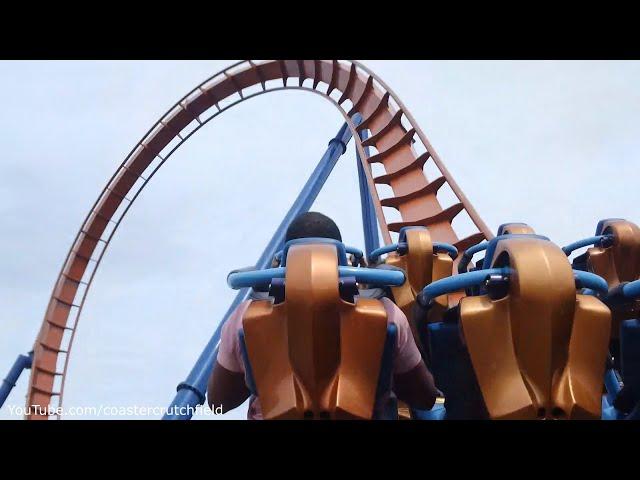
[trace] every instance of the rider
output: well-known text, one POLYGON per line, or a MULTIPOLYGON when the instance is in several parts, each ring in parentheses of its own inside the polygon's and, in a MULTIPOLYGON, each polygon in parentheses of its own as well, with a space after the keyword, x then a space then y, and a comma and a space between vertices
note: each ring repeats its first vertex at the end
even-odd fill
MULTIPOLYGON (((423 361, 414 340, 406 316, 389 298, 382 298, 389 322, 393 322, 397 327, 397 337, 394 354, 393 373, 393 390, 397 397, 414 408, 423 409, 430 409, 435 402, 438 391, 435 386, 433 378, 423 361)), ((216 362, 209 380, 207 397, 209 406, 221 408, 223 413, 238 407, 251 395, 245 381, 245 367, 239 345, 238 332, 242 327, 242 320, 251 300, 247 300, 238 306, 229 318, 223 328, 216 362)), ((296 217, 290 225, 286 233, 286 241, 302 238, 319 237, 342 241, 340 232, 334 221, 321 213, 307 212, 296 217)), ((248 419, 262 419, 258 397, 252 397, 248 412, 248 419)))

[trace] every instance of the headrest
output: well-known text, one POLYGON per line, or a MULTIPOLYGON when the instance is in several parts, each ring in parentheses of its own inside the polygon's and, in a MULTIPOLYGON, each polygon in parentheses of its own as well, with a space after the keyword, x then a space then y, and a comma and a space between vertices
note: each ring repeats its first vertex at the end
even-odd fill
POLYGON ((595 235, 597 236, 602 235, 606 224, 613 221, 626 221, 625 219, 619 218, 607 218, 609 219, 604 219, 599 221, 597 225, 595 235))
POLYGON ((245 269, 232 271, 227 277, 227 284, 234 289, 245 288, 249 287, 266 291, 275 279, 284 279, 286 275, 286 259, 290 247, 297 245, 314 245, 322 244, 335 246, 338 254, 338 274, 340 278, 352 277, 355 282, 367 284, 371 286, 401 286, 406 281, 406 274, 401 270, 375 269, 349 266, 346 255, 345 246, 340 242, 332 239, 320 238, 306 238, 289 241, 285 244, 281 267, 258 270, 249 270, 245 269))
POLYGON ((406 234, 407 230, 416 229, 428 230, 427 227, 421 226, 405 226, 407 227, 403 227, 399 230, 399 234, 398 243, 405 242, 406 242, 406 234))
POLYGON ((505 230, 509 227, 521 227, 521 229, 531 231, 529 232, 533 233, 533 229, 527 224, 522 222, 507 222, 509 223, 504 223, 498 227, 497 233, 497 237, 505 234, 505 230))
POLYGON ((497 245, 501 240, 513 239, 522 238, 533 238, 542 240, 549 241, 548 237, 536 234, 506 234, 504 235, 497 236, 490 240, 488 243, 484 260, 482 267, 484 269, 490 268, 497 245))
POLYGON ((332 239, 316 237, 312 237, 310 238, 295 239, 285 243, 281 261, 281 266, 286 266, 286 259, 289 248, 293 245, 323 244, 335 245, 337 250, 338 258, 338 266, 348 266, 348 261, 345 246, 342 242, 332 239))
MULTIPOLYGON (((359 264, 364 257, 364 253, 360 249, 342 244, 344 248, 346 254, 352 254, 355 258, 355 264, 359 264)), ((304 242, 299 240, 311 240, 308 238, 306 239, 298 239, 292 240, 288 243, 294 244, 323 243, 330 243, 339 242, 335 240, 331 239, 321 238, 311 238, 312 242, 304 242)), ((281 250, 275 253, 274 259, 278 262, 283 265, 282 258, 284 254, 284 250, 281 250)))

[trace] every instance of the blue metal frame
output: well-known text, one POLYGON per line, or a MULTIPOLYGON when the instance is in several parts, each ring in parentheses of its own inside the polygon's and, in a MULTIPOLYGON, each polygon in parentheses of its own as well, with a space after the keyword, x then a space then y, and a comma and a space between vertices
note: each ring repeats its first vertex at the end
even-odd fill
POLYGON ((576 289, 584 288, 605 294, 608 292, 608 285, 606 281, 601 277, 595 274, 588 272, 577 270, 573 270, 574 276, 576 283, 576 289))
POLYGON ((456 247, 450 244, 442 242, 434 242, 432 243, 434 251, 443 253, 447 253, 454 260, 458 255, 458 251, 456 247))
POLYGON ((473 246, 468 249, 464 252, 458 265, 458 273, 463 273, 467 272, 468 265, 472 259, 475 254, 481 251, 485 251, 489 246, 489 242, 483 242, 473 246))
POLYGON ((601 246, 605 246, 609 242, 613 240, 613 235, 597 235, 580 240, 570 244, 562 248, 563 252, 568 256, 574 251, 581 248, 594 245, 601 246))
MULTIPOLYGON (((389 270, 365 268, 346 266, 338 266, 338 273, 339 277, 354 277, 357 282, 378 286, 401 286, 405 281, 405 274, 400 270, 389 270)), ((232 289, 236 289, 252 287, 258 287, 270 284, 272 279, 281 278, 285 278, 286 274, 286 267, 273 268, 260 270, 238 272, 234 272, 229 275, 227 279, 227 283, 232 289)))
POLYGON ((379 420, 398 420, 398 408, 397 399, 387 395, 391 391, 392 383, 394 352, 397 336, 397 325, 390 322, 387 326, 387 332, 384 344, 376 392, 376 404, 381 400, 386 399, 385 405, 380 405, 381 411, 374 411, 374 419, 379 420))
POLYGON ((622 290, 624 297, 628 299, 635 299, 640 298, 640 280, 637 280, 623 285, 622 290))
POLYGON ((245 338, 244 330, 240 328, 238 335, 241 353, 246 372, 246 377, 247 385, 251 394, 256 396, 258 395, 257 388, 253 374, 252 367, 250 362, 246 345, 245 338))
POLYGON ((359 249, 355 247, 347 246, 345 245, 345 252, 354 256, 357 262, 360 262, 364 257, 364 253, 359 249))
POLYGON ((441 295, 458 291, 482 284, 490 275, 497 275, 508 276, 512 269, 508 267, 498 268, 486 269, 463 273, 436 281, 425 287, 418 296, 418 299, 422 305, 428 305, 430 301, 441 295))
MULTIPOLYGON (((393 243, 379 248, 370 253, 369 258, 369 262, 376 262, 381 255, 393 252, 405 253, 408 248, 408 244, 405 242, 399 242, 397 243, 393 243)), ((433 242, 432 244, 434 252, 438 252, 447 253, 451 258, 455 259, 458 254, 457 248, 453 245, 442 242, 433 242)))
POLYGON ((403 285, 406 279, 404 272, 400 270, 389 270, 343 266, 338 267, 340 277, 355 277, 357 282, 375 286, 399 286, 403 285))
POLYGON ((368 258, 370 263, 376 262, 381 255, 397 251, 399 246, 398 243, 393 243, 376 249, 370 253, 368 258))
POLYGON ((12 390, 15 386, 23 370, 30 369, 32 365, 33 356, 33 352, 30 352, 26 355, 19 355, 14 363, 7 376, 0 386, 0 406, 1 408, 12 390))
POLYGON ((604 382, 607 393, 608 401, 609 405, 613 405, 614 401, 622 388, 621 382, 615 370, 612 368, 606 370, 605 374, 604 382))
MULTIPOLYGON (((419 302, 423 305, 427 305, 430 301, 443 294, 451 293, 482 284, 490 275, 496 275, 509 276, 512 269, 508 267, 485 269, 468 272, 445 278, 432 283, 424 288, 418 296, 419 302)), ((588 288, 605 294, 608 290, 606 281, 601 277, 592 273, 574 270, 573 272, 576 283, 576 288, 588 288)))
MULTIPOLYGON (((346 122, 334 138, 329 141, 328 148, 295 201, 287 213, 256 263, 256 268, 261 269, 270 266, 275 253, 283 248, 286 230, 293 219, 300 214, 309 210, 330 174, 338 160, 346 151, 346 146, 353 136, 346 122)), ((240 290, 197 360, 186 380, 177 386, 177 392, 169 407, 168 413, 162 418, 168 420, 189 420, 194 412, 196 406, 205 403, 207 382, 217 356, 217 347, 220 339, 222 328, 232 313, 241 303, 249 298, 251 289, 247 288, 240 290)), ((361 114, 355 114, 351 119, 356 126, 362 122, 361 114)))
POLYGON ((272 268, 242 272, 234 272, 229 274, 227 278, 227 283, 230 288, 236 289, 256 287, 270 284, 272 279, 281 278, 285 278, 286 270, 283 266, 276 268, 272 268))
MULTIPOLYGON (((378 220, 363 164, 359 153, 356 148, 356 156, 361 202, 362 220, 365 245, 365 250, 368 258, 371 252, 380 247, 379 246, 378 220)), ((360 136, 363 141, 369 137, 366 130, 360 133, 360 136)), ((369 156, 369 148, 365 146, 365 153, 369 156)))

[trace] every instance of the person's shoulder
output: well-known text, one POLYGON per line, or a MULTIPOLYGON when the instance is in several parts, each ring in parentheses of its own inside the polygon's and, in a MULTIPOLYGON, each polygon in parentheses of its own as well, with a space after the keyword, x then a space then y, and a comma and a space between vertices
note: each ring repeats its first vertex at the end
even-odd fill
POLYGON ((382 301, 386 309, 391 310, 397 310, 401 312, 400 308, 390 299, 387 297, 382 297, 380 300, 382 301))
POLYGON ((251 303, 250 299, 242 302, 236 307, 230 315, 227 321, 227 325, 234 325, 238 327, 242 326, 242 320, 248 308, 251 303))
POLYGON ((400 324, 407 323, 407 318, 403 312, 393 301, 386 297, 383 297, 381 300, 384 306, 387 313, 388 321, 393 323, 400 324))

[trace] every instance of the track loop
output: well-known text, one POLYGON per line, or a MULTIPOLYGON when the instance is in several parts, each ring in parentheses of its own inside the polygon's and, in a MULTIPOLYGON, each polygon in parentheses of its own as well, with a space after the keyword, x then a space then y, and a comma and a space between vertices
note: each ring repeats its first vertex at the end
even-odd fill
MULTIPOLYGON (((330 60, 280 60, 252 61, 246 60, 234 64, 203 82, 182 98, 158 120, 132 150, 110 179, 85 219, 67 256, 53 290, 52 296, 34 347, 34 356, 26 405, 48 406, 56 396, 61 406, 70 352, 81 312, 92 281, 109 244, 130 207, 156 172, 185 141, 206 124, 228 109, 257 95, 286 89, 307 91, 323 96, 339 109, 350 126, 363 163, 385 243, 391 243, 390 231, 396 231, 404 225, 428 225, 434 240, 455 244, 460 251, 492 235, 455 182, 408 111, 392 91, 372 72, 358 62, 330 60), (479 232, 460 240, 451 225, 453 219, 461 210, 466 210, 479 232), (438 190, 446 182, 460 202, 444 210, 437 198, 438 190), (387 223, 382 206, 398 209, 403 222, 387 223), (430 159, 440 171, 441 176, 431 181, 424 174, 423 167, 430 159), (375 184, 388 184, 393 191, 393 197, 380 201, 375 184), (382 163, 386 173, 374 179, 370 167, 373 162, 382 163), (357 111, 364 119, 356 131, 350 118, 357 111), (370 132, 370 137, 363 146, 358 134, 366 129, 370 132), (413 147, 420 141, 426 152, 419 156, 413 147), (263 89, 249 95, 245 90, 258 84, 263 89), (282 80, 283 87, 268 87, 271 80, 282 80), (60 392, 54 392, 54 382, 60 376, 60 392), (366 147, 374 148, 379 152, 370 157, 366 147), (341 93, 337 101, 330 94, 335 90, 341 93), (347 102, 352 105, 347 112, 342 106, 347 102), (93 261, 98 244, 103 246, 93 261), (403 118, 411 127, 407 130, 402 123, 403 118), (306 80, 313 80, 312 86, 304 86, 306 80), (287 82, 296 77, 297 82, 287 82)), ((28 418, 47 418, 34 414, 28 418)))

